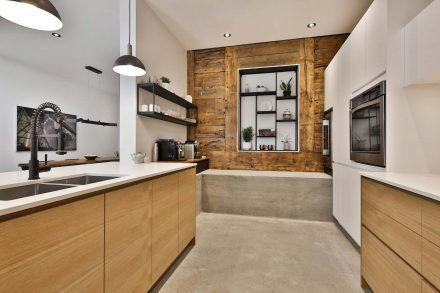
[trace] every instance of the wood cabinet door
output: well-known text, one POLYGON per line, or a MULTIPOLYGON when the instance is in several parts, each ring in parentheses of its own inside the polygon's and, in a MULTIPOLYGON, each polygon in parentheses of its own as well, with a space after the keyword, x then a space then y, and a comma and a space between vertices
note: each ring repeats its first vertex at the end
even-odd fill
POLYGON ((426 280, 422 280, 422 293, 439 293, 439 291, 429 284, 426 280))
POLYGON ((147 182, 138 184, 110 192, 105 195, 105 292, 146 292, 151 286, 151 231, 152 209, 152 182, 147 182))
POLYGON ((398 256, 373 235, 370 231, 363 227, 362 228, 362 238, 361 265, 362 277, 366 280, 368 284, 375 293, 414 293, 421 292, 422 277, 408 265, 398 256))
POLYGON ((178 255, 178 219, 179 173, 177 173, 153 180, 153 203, 152 226, 152 283, 156 282, 178 255))
POLYGON ((179 173, 179 253, 183 251, 183 250, 195 236, 196 230, 196 172, 195 168, 193 168, 179 173))
POLYGON ((104 292, 104 195, 99 195, 27 215, 0 223, 0 292, 26 293, 33 292, 104 292))

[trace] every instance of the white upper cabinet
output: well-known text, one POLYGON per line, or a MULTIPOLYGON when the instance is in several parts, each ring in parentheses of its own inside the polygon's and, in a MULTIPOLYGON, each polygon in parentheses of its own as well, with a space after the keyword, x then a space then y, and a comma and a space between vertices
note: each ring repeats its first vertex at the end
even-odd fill
POLYGON ((370 6, 365 14, 356 26, 350 36, 350 43, 351 75, 351 92, 355 92, 382 74, 386 71, 387 37, 387 0, 375 0, 370 6))
POLYGON ((387 39, 387 0, 375 0, 370 7, 364 17, 366 18, 365 37, 365 49, 366 83, 371 81, 386 71, 387 39))
POLYGON ((365 17, 363 17, 352 32, 349 37, 350 47, 350 54, 349 58, 351 61, 351 86, 351 91, 355 91, 359 89, 365 82, 365 28, 366 22, 365 17))
POLYGON ((404 27, 405 41, 405 86, 416 84, 435 83, 440 83, 440 37, 437 30, 440 26, 440 0, 435 0, 428 6, 416 17, 404 27))

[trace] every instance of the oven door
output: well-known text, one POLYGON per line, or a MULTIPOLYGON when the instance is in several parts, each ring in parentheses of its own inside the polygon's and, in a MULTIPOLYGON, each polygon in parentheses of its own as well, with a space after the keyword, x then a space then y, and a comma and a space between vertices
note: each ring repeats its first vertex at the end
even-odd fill
POLYGON ((350 158, 354 161, 366 164, 385 167, 385 104, 384 95, 361 105, 356 108, 351 110, 351 119, 350 124, 351 140, 350 138, 351 151, 350 158))

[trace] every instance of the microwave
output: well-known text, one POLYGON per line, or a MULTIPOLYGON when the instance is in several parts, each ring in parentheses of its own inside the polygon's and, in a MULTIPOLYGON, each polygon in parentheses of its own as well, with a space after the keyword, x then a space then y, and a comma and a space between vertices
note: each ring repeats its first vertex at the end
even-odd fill
POLYGON ((350 100, 350 160, 365 164, 382 167, 386 167, 386 107, 386 82, 382 81, 379 83, 350 100))

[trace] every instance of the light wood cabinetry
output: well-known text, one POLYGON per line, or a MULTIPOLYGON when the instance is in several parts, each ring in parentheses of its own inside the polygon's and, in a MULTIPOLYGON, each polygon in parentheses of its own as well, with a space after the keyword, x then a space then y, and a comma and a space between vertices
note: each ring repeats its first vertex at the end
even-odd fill
POLYGON ((375 293, 414 293, 421 292, 421 285, 422 277, 409 267, 405 262, 378 239, 367 229, 363 227, 362 232, 362 275, 366 280, 375 293))
POLYGON ((179 173, 179 253, 183 251, 184 249, 190 242, 195 236, 196 232, 196 182, 195 169, 190 169, 179 173))
POLYGON ((106 193, 105 206, 105 292, 146 292, 150 287, 152 283, 151 276, 151 230, 152 208, 152 181, 144 182, 129 187, 106 193))
POLYGON ((178 255, 178 249, 179 243, 178 239, 179 233, 179 220, 178 216, 179 202, 179 174, 174 174, 153 180, 153 203, 152 226, 152 282, 156 282, 178 255))
POLYGON ((0 292, 104 292, 104 195, 98 195, 93 197, 16 218, 0 223, 0 292))
POLYGON ((0 222, 0 292, 107 292, 147 292, 191 241, 195 238, 196 196, 196 169, 192 168, 109 191, 104 194, 97 195, 20 216, 0 222))
POLYGON ((440 246, 438 245, 440 216, 440 203, 422 197, 410 192, 406 191, 369 179, 362 176, 362 279, 376 292, 423 292, 427 293, 437 292, 440 287, 440 246), (411 291, 406 291, 397 284, 397 280, 406 286, 411 291), (380 246, 389 256, 393 255, 392 260, 383 253, 378 252, 380 246))
POLYGON ((432 286, 425 280, 422 280, 422 293, 439 293, 440 291, 437 290, 432 286))

